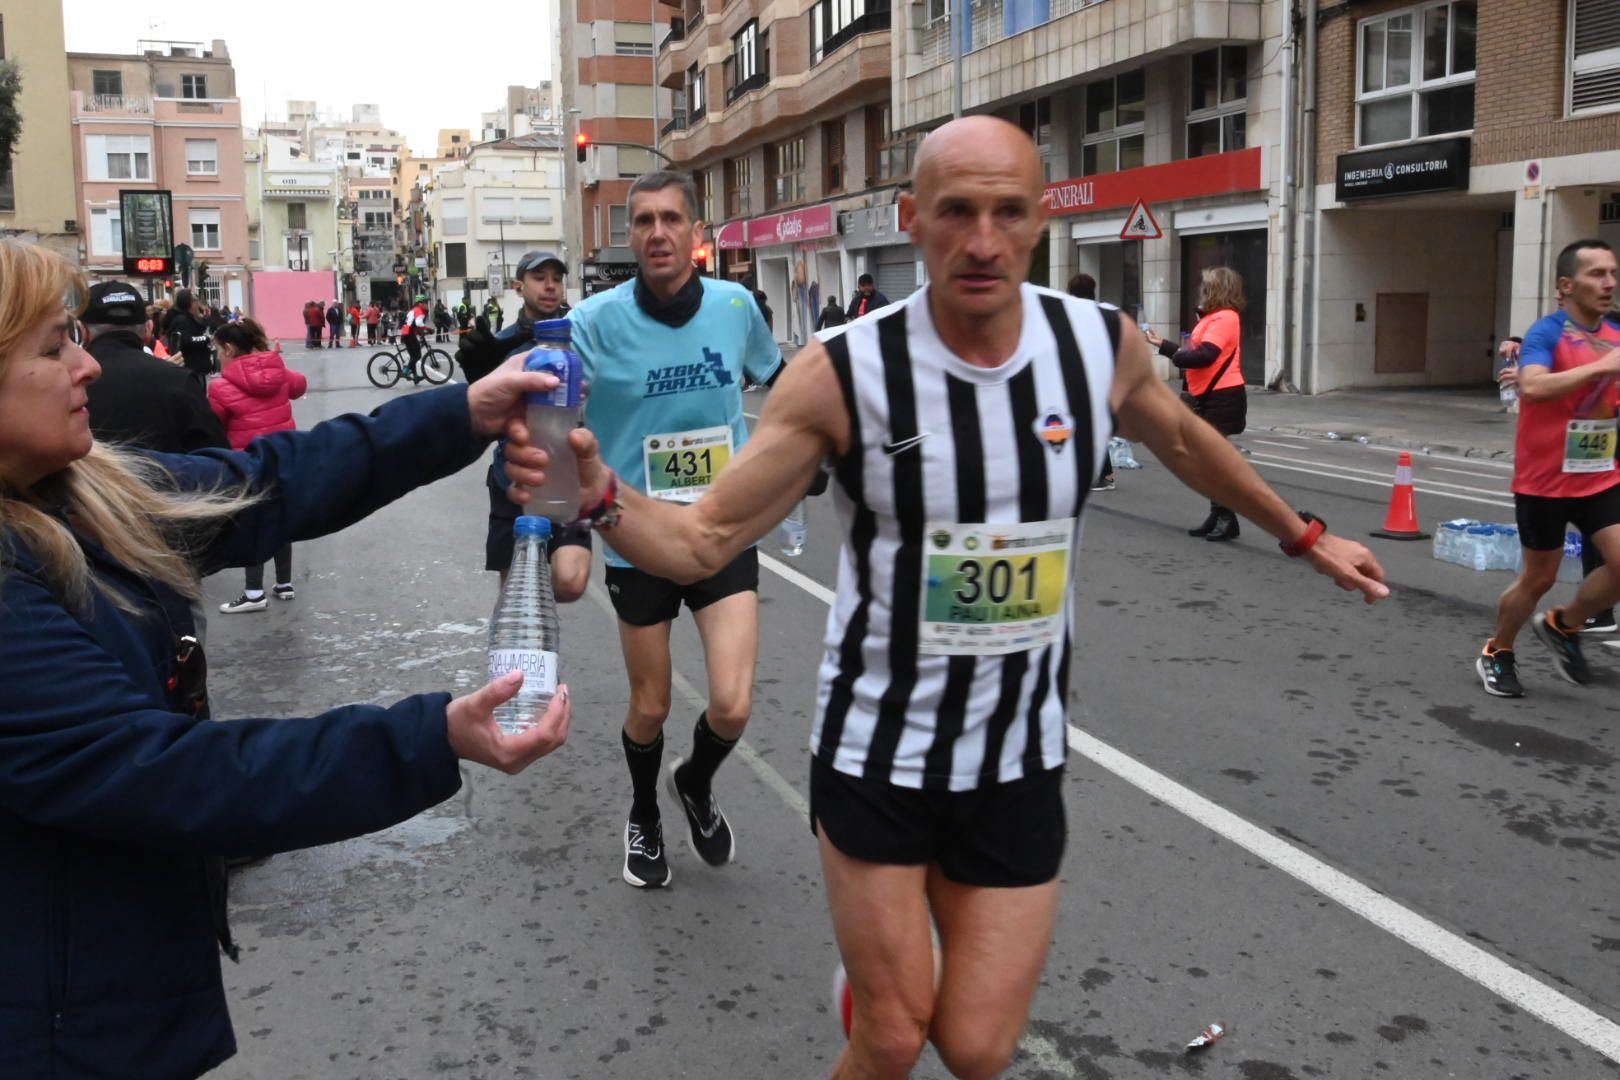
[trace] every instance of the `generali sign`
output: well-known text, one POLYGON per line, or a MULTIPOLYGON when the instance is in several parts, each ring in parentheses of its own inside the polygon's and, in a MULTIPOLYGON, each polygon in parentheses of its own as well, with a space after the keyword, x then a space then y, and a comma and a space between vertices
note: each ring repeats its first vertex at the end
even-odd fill
POLYGON ((1052 215, 1058 216, 1133 206, 1139 200, 1150 203, 1261 189, 1261 148, 1254 148, 1189 159, 1094 176, 1060 181, 1046 185, 1044 199, 1052 215))

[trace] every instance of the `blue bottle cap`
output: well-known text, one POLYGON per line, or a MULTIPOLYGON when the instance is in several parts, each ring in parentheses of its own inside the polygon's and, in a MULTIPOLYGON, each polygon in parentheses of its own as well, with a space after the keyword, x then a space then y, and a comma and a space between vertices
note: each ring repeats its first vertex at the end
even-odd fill
POLYGON ((526 537, 537 537, 543 540, 549 539, 551 532, 551 524, 548 518, 537 516, 524 515, 517 518, 514 523, 514 536, 519 538, 526 537))
POLYGON ((567 317, 559 319, 537 321, 533 326, 533 340, 568 344, 571 340, 571 322, 567 317))

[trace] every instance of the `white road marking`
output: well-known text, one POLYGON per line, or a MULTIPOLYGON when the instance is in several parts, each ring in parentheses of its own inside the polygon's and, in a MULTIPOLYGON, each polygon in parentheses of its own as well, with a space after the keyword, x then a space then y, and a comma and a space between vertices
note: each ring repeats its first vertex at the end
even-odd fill
MULTIPOLYGON (((1511 473, 1514 467, 1512 462, 1419 450, 1370 444, 1356 443, 1352 440, 1343 440, 1344 445, 1385 454, 1398 455, 1402 453, 1412 453, 1415 463, 1421 461, 1445 461, 1471 465, 1483 468, 1495 468, 1511 473)), ((1294 450, 1301 450, 1311 447, 1319 447, 1329 440, 1274 433, 1269 433, 1275 438, 1295 439, 1297 443, 1282 443, 1269 441, 1265 439, 1245 437, 1242 442, 1246 445, 1268 445, 1294 450)))
POLYGON ((743 415, 747 418, 757 421, 761 418, 755 414, 749 413, 745 411, 743 415))
MULTIPOLYGON (((1360 478, 1337 473, 1282 464, 1266 460, 1256 459, 1255 464, 1269 468, 1303 473, 1361 484, 1386 488, 1392 486, 1389 480, 1380 481, 1360 478)), ((1418 484, 1413 486, 1418 492, 1460 501, 1464 501, 1512 509, 1515 504, 1511 501, 1496 499, 1489 499, 1443 491, 1437 491, 1424 485, 1418 484)))
MULTIPOLYGON (((1251 457, 1257 460, 1286 462, 1304 465, 1315 465, 1344 473, 1347 477, 1351 475, 1363 476, 1376 479, 1382 478, 1384 483, 1389 484, 1393 483, 1393 476, 1385 471, 1364 469, 1332 462, 1324 462, 1272 454, 1251 453, 1251 457)), ((1441 488, 1484 495, 1502 496, 1508 493, 1496 489, 1484 488, 1433 480, 1425 478, 1416 482, 1431 488, 1441 488)))
MULTIPOLYGON (((1558 990, 1297 847, 1281 839, 1071 724, 1068 728, 1068 743, 1076 752, 1151 797, 1160 800, 1211 831, 1273 865, 1341 906, 1507 1001, 1527 1011, 1574 1040, 1615 1061, 1620 1061, 1620 1025, 1558 990)), ((833 592, 768 556, 761 555, 761 564, 823 602, 831 603, 833 592)), ((1026 1034, 1019 1045, 1039 1060, 1048 1060, 1058 1052, 1051 1043, 1026 1034)), ((775 788, 777 782, 791 790, 785 779, 756 755, 749 762, 775 788)))

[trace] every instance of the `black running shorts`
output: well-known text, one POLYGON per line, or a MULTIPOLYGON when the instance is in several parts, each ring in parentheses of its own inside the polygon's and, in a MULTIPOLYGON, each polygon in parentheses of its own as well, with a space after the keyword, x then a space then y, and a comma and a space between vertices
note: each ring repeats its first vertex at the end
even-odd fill
POLYGON ((946 878, 961 885, 999 888, 1035 886, 1057 877, 1066 841, 1067 829, 1062 793, 1063 767, 1050 769, 1013 781, 965 791, 919 790, 838 772, 818 757, 812 757, 810 784, 811 829, 821 828, 832 845, 847 857, 873 863, 910 866, 937 863, 946 878))
POLYGON ((1588 538, 1604 528, 1620 524, 1620 482, 1605 490, 1588 496, 1568 498, 1515 494, 1516 519, 1521 545, 1528 550, 1549 551, 1563 548, 1567 526, 1572 526, 1588 538))
POLYGON ((606 566, 605 577, 612 604, 620 620, 634 626, 651 626, 674 620, 678 615, 683 601, 689 610, 696 612, 722 599, 743 592, 757 592, 759 577, 757 549, 749 548, 716 574, 705 580, 686 586, 633 568, 606 566))
MULTIPOLYGON (((485 570, 504 574, 510 569, 515 550, 514 523, 522 509, 500 492, 489 486, 490 508, 486 546, 486 559, 485 570)), ((589 525, 563 526, 560 531, 554 533, 547 546, 548 555, 553 554, 559 546, 578 546, 591 550, 592 542, 589 525)))

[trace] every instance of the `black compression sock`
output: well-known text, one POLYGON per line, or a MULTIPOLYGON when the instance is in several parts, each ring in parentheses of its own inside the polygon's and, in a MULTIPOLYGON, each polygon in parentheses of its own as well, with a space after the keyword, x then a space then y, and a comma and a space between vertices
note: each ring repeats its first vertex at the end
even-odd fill
POLYGON ((621 731, 621 740, 632 780, 633 800, 630 815, 636 821, 646 824, 660 817, 657 802, 657 781, 660 770, 664 740, 661 730, 651 743, 639 744, 633 741, 626 732, 621 731))
POLYGON ((706 711, 699 716, 694 728, 694 742, 691 760, 681 770, 681 780, 688 793, 695 798, 701 799, 709 794, 714 774, 736 744, 737 740, 727 740, 718 735, 708 724, 706 711))

